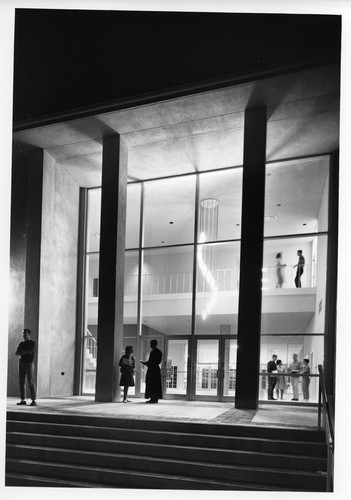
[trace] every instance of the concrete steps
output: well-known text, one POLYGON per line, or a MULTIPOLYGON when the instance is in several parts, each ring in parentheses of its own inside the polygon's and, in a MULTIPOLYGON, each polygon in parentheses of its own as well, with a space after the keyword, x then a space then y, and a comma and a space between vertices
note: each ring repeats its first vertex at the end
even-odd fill
POLYGON ((18 486, 93 487, 176 489, 260 490, 293 491, 326 491, 326 449, 323 433, 294 429, 278 429, 259 427, 161 421, 104 418, 72 415, 58 415, 35 412, 9 412, 7 423, 6 485, 18 486))

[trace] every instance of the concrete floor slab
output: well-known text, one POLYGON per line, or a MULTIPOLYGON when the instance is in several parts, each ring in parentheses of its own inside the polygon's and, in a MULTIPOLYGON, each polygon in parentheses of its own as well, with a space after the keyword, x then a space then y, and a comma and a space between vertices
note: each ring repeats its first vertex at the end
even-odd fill
POLYGON ((158 404, 145 404, 145 399, 131 398, 131 403, 125 404, 121 402, 105 403, 95 402, 93 395, 62 398, 39 398, 37 407, 23 406, 17 406, 18 398, 7 398, 7 411, 31 411, 63 414, 94 415, 98 417, 163 420, 191 421, 227 424, 306 428, 313 429, 317 428, 318 411, 316 407, 284 405, 262 405, 256 410, 235 410, 233 402, 217 402, 170 400, 160 400, 158 404))

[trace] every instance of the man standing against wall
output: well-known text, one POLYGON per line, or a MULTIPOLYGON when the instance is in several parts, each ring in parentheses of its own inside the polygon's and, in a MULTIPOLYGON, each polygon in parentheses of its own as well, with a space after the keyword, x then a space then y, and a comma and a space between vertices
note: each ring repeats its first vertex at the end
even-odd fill
POLYGON ((18 356, 20 356, 19 363, 19 380, 21 400, 17 405, 26 405, 25 394, 26 394, 25 387, 25 382, 26 376, 29 387, 32 401, 30 406, 37 406, 36 397, 36 388, 34 382, 34 361, 35 349, 36 345, 35 341, 31 340, 31 330, 27 329, 23 329, 23 341, 19 344, 15 353, 18 356))

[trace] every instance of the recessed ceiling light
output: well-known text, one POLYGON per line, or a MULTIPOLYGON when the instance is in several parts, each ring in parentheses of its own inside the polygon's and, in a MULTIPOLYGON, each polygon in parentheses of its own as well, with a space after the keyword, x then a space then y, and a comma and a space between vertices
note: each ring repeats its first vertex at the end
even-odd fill
POLYGON ((277 218, 277 216, 273 215, 265 215, 264 217, 264 221, 267 223, 274 222, 277 218))

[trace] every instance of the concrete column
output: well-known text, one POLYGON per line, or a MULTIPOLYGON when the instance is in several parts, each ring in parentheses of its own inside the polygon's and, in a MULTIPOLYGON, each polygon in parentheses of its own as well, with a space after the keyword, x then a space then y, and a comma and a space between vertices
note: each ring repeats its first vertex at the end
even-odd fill
POLYGON ((331 156, 330 164, 329 187, 329 202, 328 225, 327 271, 326 294, 325 330, 324 345, 324 368, 327 394, 334 400, 335 394, 336 354, 336 316, 337 294, 337 277, 338 243, 338 231, 339 181, 339 151, 335 151, 331 156))
POLYGON ((18 357, 14 355, 18 343, 22 341, 22 330, 24 326, 25 292, 26 247, 27 210, 27 193, 28 171, 28 163, 27 159, 17 160, 14 159, 12 167, 11 200, 11 223, 10 246, 10 262, 9 331, 8 356, 7 396, 19 396, 18 379, 18 357))
POLYGON ((30 154, 28 158, 28 174, 27 197, 27 221, 26 256, 25 283, 25 297, 24 326, 32 330, 32 338, 35 339, 38 333, 39 327, 39 300, 40 278, 41 231, 42 211, 43 177, 43 150, 39 150, 30 154))
POLYGON ((123 314, 124 292, 124 264, 125 242, 126 202, 127 172, 127 149, 118 134, 103 139, 102 183, 100 242, 99 285, 98 328, 98 341, 95 400, 102 402, 110 402, 119 400, 119 373, 118 360, 122 353, 123 343, 123 314))
POLYGON ((11 296, 9 316, 8 396, 18 395, 18 358, 14 355, 15 349, 22 340, 22 328, 28 328, 32 330, 32 339, 38 342, 39 318, 40 265, 42 201, 43 167, 43 150, 37 150, 30 153, 26 159, 20 160, 14 160, 12 172, 11 233, 10 262, 10 274, 11 278, 10 289, 11 296))
POLYGON ((241 247, 239 297, 237 366, 235 407, 239 409, 256 409, 258 405, 259 383, 260 342, 262 285, 263 243, 266 146, 266 107, 249 109, 245 110, 244 153, 243 178, 241 247))

